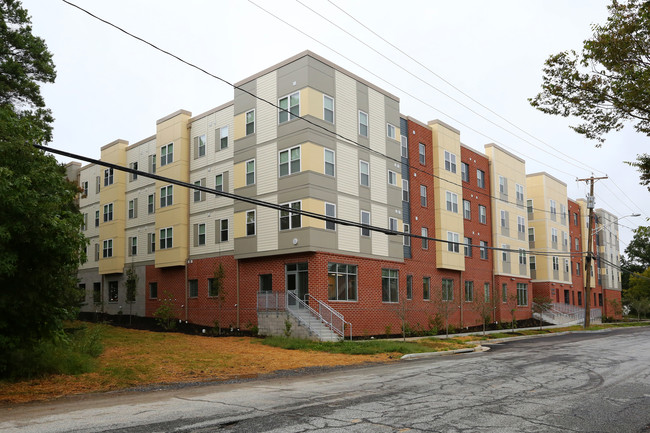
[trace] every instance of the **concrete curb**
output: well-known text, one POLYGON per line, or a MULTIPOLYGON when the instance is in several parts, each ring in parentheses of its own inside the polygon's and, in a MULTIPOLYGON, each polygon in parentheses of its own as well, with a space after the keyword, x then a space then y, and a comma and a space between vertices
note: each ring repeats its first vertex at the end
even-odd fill
POLYGON ((480 344, 473 348, 460 349, 445 351, 433 352, 415 353, 403 355, 400 359, 404 360, 419 359, 440 356, 451 355, 463 353, 484 352, 490 350, 490 348, 482 346, 480 344))

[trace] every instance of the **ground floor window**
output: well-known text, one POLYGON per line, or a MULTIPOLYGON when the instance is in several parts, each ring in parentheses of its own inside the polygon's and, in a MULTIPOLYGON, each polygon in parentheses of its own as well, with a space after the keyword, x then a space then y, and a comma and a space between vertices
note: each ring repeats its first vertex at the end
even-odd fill
POLYGON ((453 295, 453 280, 451 279, 442 279, 442 300, 445 301, 453 301, 454 296, 453 295))
POLYGON ((382 302, 398 302, 398 270, 388 269, 382 269, 382 302))
POLYGON ((474 286, 473 281, 465 281, 465 301, 468 302, 473 302, 474 298, 474 286))
POLYGON ((194 298, 198 297, 198 280, 194 279, 193 280, 189 280, 189 296, 190 298, 194 298))
POLYGON ((155 299, 158 298, 158 289, 157 282, 150 282, 149 285, 149 296, 151 299, 155 299))
POLYGON ((353 265, 333 263, 328 263, 328 300, 345 301, 357 301, 357 266, 353 265))
POLYGON ((508 284, 504 283, 502 285, 502 302, 505 303, 508 301, 507 290, 507 285, 508 284))
POLYGON ((528 291, 527 284, 525 283, 517 283, 517 305, 520 306, 526 306, 528 303, 528 291))
POLYGON ((99 304, 102 302, 101 297, 101 284, 100 282, 96 282, 94 283, 93 284, 93 301, 95 304, 99 304))
POLYGON ((267 292, 272 292, 272 274, 263 274, 259 275, 259 286, 260 292, 264 293, 267 292))
POLYGON ((108 293, 109 297, 108 301, 111 302, 118 302, 118 282, 116 281, 109 281, 108 286, 108 293))
POLYGON ((412 299, 412 275, 407 275, 406 280, 406 296, 408 300, 412 299))
POLYGON ((423 277, 423 299, 426 300, 430 300, 430 277, 423 277))

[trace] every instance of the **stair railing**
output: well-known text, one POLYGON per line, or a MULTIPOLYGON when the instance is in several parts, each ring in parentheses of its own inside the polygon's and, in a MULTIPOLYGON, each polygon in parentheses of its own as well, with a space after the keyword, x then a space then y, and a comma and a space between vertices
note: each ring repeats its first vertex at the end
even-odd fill
POLYGON ((318 311, 317 315, 321 320, 324 323, 334 332, 345 339, 345 335, 346 327, 349 331, 350 339, 352 339, 352 324, 344 319, 343 315, 332 308, 328 305, 309 294, 304 297, 310 301, 312 300, 318 304, 318 311))

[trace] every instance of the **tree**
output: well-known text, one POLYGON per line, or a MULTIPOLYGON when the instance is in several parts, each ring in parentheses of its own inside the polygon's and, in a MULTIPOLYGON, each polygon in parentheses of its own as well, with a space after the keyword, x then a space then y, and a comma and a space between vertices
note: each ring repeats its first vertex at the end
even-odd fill
POLYGON ((632 274, 630 277, 630 286, 626 294, 626 300, 645 299, 650 299, 650 266, 641 274, 632 274))
POLYGON ((0 156, 0 252, 0 354, 0 376, 7 373, 11 366, 31 361, 30 353, 42 342, 55 340, 63 335, 63 320, 75 317, 84 294, 76 277, 78 267, 85 259, 86 241, 80 230, 83 220, 75 201, 78 191, 77 186, 66 180, 64 167, 51 157, 31 145, 51 141, 53 119, 41 96, 39 83, 54 81, 56 75, 51 56, 43 40, 33 35, 28 14, 19 1, 0 0, 0 156))
POLYGON ((126 301, 129 305, 129 326, 132 322, 132 307, 136 300, 137 292, 137 288, 138 278, 133 262, 130 266, 126 271, 126 279, 125 283, 126 289, 126 301))
POLYGON ((633 230, 634 234, 633 238, 626 248, 625 252, 629 260, 628 265, 635 265, 638 269, 639 273, 650 266, 650 227, 646 226, 640 226, 633 230))
MULTIPOLYGON (((585 122, 571 128, 590 139, 597 140, 597 147, 605 141, 604 135, 611 131, 617 131, 623 128, 625 122, 632 122, 637 132, 650 136, 650 3, 642 0, 613 1, 608 7, 609 16, 605 25, 592 24, 593 36, 584 42, 581 53, 572 50, 553 55, 548 58, 543 69, 542 91, 529 101, 532 106, 547 114, 578 117, 585 122)), ((650 154, 638 155, 636 162, 627 162, 641 171, 641 185, 650 185, 650 154)))
POLYGON ((489 292, 485 292, 481 297, 480 293, 476 298, 471 304, 470 308, 478 314, 481 320, 482 324, 483 331, 483 335, 485 335, 487 325, 492 319, 494 311, 494 304, 490 299, 489 292))

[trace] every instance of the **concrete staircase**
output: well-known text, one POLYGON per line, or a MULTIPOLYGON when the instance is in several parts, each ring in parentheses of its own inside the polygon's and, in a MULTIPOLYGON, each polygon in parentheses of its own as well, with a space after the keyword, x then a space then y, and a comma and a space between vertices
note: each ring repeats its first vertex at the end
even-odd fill
POLYGON ((341 337, 330 329, 330 328, 317 317, 312 314, 309 310, 295 307, 288 307, 287 311, 297 319, 297 325, 306 328, 303 330, 319 341, 340 341, 341 337))

